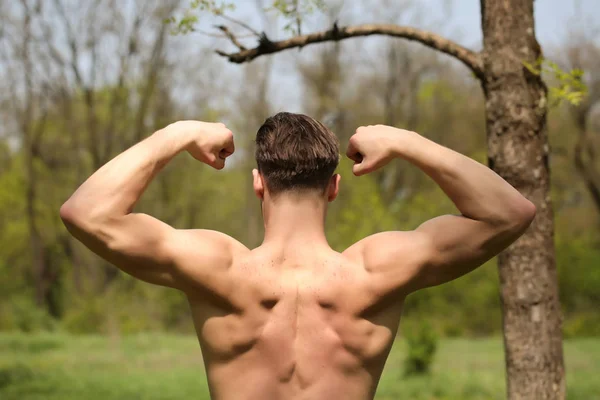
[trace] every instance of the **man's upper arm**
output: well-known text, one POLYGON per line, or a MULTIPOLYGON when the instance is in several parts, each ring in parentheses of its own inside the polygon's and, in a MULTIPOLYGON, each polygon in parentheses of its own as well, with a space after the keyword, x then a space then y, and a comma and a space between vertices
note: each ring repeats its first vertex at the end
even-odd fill
POLYGON ((171 287, 186 291, 201 286, 215 285, 215 276, 228 267, 235 252, 240 250, 241 244, 228 236, 217 232, 204 230, 177 230, 157 219, 145 214, 131 214, 99 223, 77 220, 68 216, 62 218, 70 231, 91 250, 123 271, 141 280, 154 284, 171 287))
POLYGON ((463 216, 445 215, 427 221, 415 230, 406 232, 386 232, 374 235, 363 240, 361 246, 365 266, 371 273, 378 288, 384 292, 397 292, 406 294, 422 288, 441 284, 457 278, 471 271, 496 255, 518 238, 529 226, 530 220, 516 218, 514 223, 493 224, 468 218, 463 216))

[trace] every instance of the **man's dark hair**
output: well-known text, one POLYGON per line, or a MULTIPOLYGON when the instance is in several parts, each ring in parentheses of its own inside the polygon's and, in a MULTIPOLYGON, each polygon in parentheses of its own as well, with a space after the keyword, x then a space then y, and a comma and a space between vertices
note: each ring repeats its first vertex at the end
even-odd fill
POLYGON ((259 172, 264 176, 268 190, 275 195, 285 191, 294 191, 312 189, 325 190, 339 162, 339 142, 336 136, 320 122, 306 115, 282 112, 267 119, 257 132, 255 155, 259 172))

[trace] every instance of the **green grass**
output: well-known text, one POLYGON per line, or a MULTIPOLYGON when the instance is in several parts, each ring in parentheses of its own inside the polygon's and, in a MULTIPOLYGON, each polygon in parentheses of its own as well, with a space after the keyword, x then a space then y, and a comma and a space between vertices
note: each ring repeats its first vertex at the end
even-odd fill
MULTIPOLYGON (((89 336, 0 334, 0 400, 88 400, 135 399, 146 400, 179 399, 208 399, 208 392, 198 345, 195 337, 153 334, 138 335, 120 338, 89 336)), ((428 400, 453 399, 504 399, 504 379, 502 345, 499 338, 481 340, 447 339, 440 342, 432 374, 426 377, 403 378, 401 368, 405 345, 400 339, 396 342, 380 383, 376 399, 382 400, 403 398, 428 400)), ((600 399, 600 339, 578 339, 565 342, 568 390, 568 399, 576 400, 600 399)))

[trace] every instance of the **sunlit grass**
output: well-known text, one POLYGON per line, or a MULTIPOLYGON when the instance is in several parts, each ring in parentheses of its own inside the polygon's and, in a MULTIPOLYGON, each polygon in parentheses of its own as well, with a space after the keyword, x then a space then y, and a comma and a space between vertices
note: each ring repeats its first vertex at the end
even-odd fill
MULTIPOLYGON (((147 334, 115 338, 96 336, 42 335, 28 336, 13 334, 0 334, 0 400, 81 400, 142 399, 146 400, 179 399, 209 399, 202 360, 196 338, 189 336, 147 334)), ((501 399, 505 398, 502 344, 499 338, 481 340, 459 339, 444 339, 440 343, 432 374, 426 377, 404 378, 402 374, 402 363, 405 344, 400 339, 396 342, 380 383, 377 396, 378 400, 403 398, 428 400, 439 399, 501 399)), ((565 342, 569 399, 600 399, 600 339, 578 339, 565 342)))

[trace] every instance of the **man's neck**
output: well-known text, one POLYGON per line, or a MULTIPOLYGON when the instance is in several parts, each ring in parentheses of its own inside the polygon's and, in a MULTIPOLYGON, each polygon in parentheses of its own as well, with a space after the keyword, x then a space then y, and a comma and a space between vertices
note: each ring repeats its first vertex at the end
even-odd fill
POLYGON ((275 201, 267 199, 263 205, 265 232, 263 244, 273 244, 282 246, 327 245, 324 229, 327 204, 325 200, 316 196, 289 196, 282 194, 275 201))

